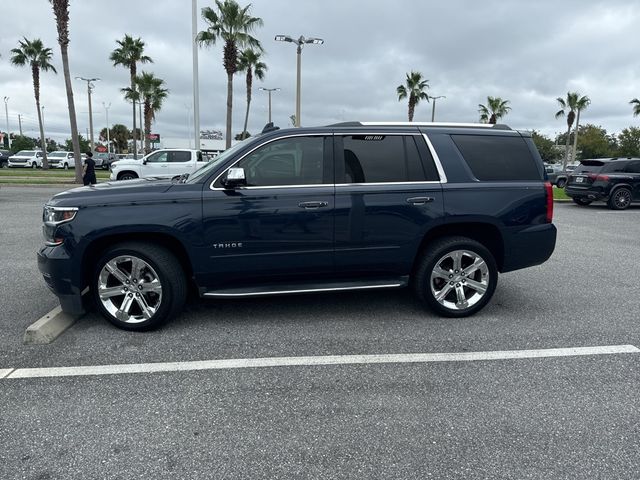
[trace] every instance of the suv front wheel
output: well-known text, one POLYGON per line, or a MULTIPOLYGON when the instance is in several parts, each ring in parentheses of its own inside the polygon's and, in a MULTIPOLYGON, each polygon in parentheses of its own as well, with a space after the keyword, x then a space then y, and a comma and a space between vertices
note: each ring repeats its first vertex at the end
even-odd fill
POLYGON ((631 191, 627 188, 621 187, 614 191, 608 200, 607 204, 610 209, 619 210, 623 210, 629 207, 632 199, 631 191))
POLYGON ((419 299, 438 314, 448 317, 463 317, 471 315, 482 309, 490 300, 497 286, 498 271, 494 257, 489 250, 477 241, 464 237, 444 237, 428 245, 417 269, 413 280, 414 288, 419 299))
POLYGON ((149 243, 127 242, 115 246, 106 251, 98 262, 92 278, 91 289, 97 306, 102 315, 119 328, 139 331, 152 329, 162 324, 181 310, 186 298, 187 288, 184 272, 176 257, 163 247, 149 243))

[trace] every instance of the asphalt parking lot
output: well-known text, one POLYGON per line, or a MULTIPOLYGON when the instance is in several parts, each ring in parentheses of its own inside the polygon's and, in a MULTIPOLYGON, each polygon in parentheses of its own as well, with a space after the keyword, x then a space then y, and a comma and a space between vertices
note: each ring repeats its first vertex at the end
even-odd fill
MULTIPOLYGON (((27 379, 0 379, 0 478, 555 478, 637 478, 640 470, 640 354, 624 354, 454 362, 315 365, 27 379)), ((502 275, 493 302, 478 315, 462 320, 441 319, 423 310, 408 291, 366 292, 224 301, 192 301, 185 313, 161 330, 143 334, 119 331, 91 312, 49 346, 24 346, 21 341, 26 327, 57 304, 37 272, 35 252, 40 243, 41 205, 60 188, 3 187, 0 191, 2 259, 0 277, 0 368, 59 367, 275 357, 505 351, 616 345, 640 345, 640 206, 616 213, 601 205, 556 204, 555 222, 560 234, 552 260, 541 266, 502 275)))

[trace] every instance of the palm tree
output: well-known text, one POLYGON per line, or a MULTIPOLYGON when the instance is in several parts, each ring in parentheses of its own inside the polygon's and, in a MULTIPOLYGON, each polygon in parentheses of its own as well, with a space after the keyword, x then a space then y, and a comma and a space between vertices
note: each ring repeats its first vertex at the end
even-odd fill
POLYGON ((503 100, 499 97, 495 97, 487 96, 487 105, 479 104, 478 107, 478 111, 480 114, 480 121, 485 123, 496 124, 496 122, 507 114, 512 109, 506 104, 510 103, 509 100, 503 100))
POLYGON ((40 134, 41 146, 43 153, 43 169, 48 169, 48 162, 46 154, 47 150, 42 119, 42 113, 40 105, 40 71, 47 71, 51 70, 55 73, 58 73, 50 61, 53 54, 51 48, 45 48, 41 40, 37 39, 31 41, 23 37, 19 42, 19 48, 12 49, 11 64, 18 66, 24 66, 28 64, 31 67, 35 98, 38 115, 40 134))
POLYGON ((260 80, 262 81, 268 68, 261 60, 261 53, 250 49, 246 49, 241 52, 239 57, 238 68, 239 71, 246 71, 247 106, 245 117, 244 128, 242 134, 243 139, 248 137, 247 127, 252 93, 252 89, 253 73, 260 80))
POLYGON ((636 98, 635 98, 629 102, 629 103, 634 105, 633 110, 633 115, 636 116, 640 115, 640 100, 636 98))
MULTIPOLYGON (((578 92, 567 92, 566 100, 558 96, 557 100, 562 109, 555 114, 555 118, 560 118, 565 116, 565 110, 569 110, 566 114, 567 127, 567 135, 565 147, 565 156, 563 160, 563 170, 565 170, 568 162, 569 154, 570 132, 577 114, 579 122, 579 115, 580 111, 586 108, 590 103, 590 99, 586 96, 582 96, 582 98, 578 92)), ((577 131, 578 123, 576 123, 576 128, 574 140, 574 160, 575 160, 577 141, 577 131)))
POLYGON ((415 108, 421 100, 429 101, 429 95, 423 90, 429 88, 428 80, 424 80, 422 74, 419 72, 410 71, 412 72, 406 74, 406 80, 405 85, 399 85, 396 90, 398 97, 398 101, 408 97, 408 115, 409 123, 413 121, 415 108))
POLYGON ((155 113, 161 109, 163 101, 168 95, 169 91, 164 87, 165 83, 162 79, 155 77, 152 73, 148 73, 143 71, 142 74, 136 77, 135 82, 137 92, 138 100, 143 102, 144 116, 145 153, 150 153, 150 140, 149 136, 151 132, 151 123, 155 118, 155 113))
POLYGON ((202 17, 209 25, 207 29, 198 33, 197 40, 201 45, 213 46, 219 38, 224 41, 223 58, 224 67, 227 74, 227 100, 225 148, 230 148, 232 136, 233 75, 238 72, 238 48, 251 47, 263 51, 259 41, 250 34, 254 29, 263 25, 262 19, 249 15, 251 4, 241 8, 235 0, 215 0, 217 10, 208 7, 202 8, 202 17))
MULTIPOLYGON (((115 66, 121 65, 129 69, 130 75, 130 89, 135 92, 135 79, 137 72, 137 63, 152 63, 153 61, 150 57, 144 54, 145 43, 139 38, 134 39, 131 35, 126 34, 124 38, 115 42, 119 45, 110 55, 110 59, 115 66)), ((137 145, 135 140, 136 124, 136 104, 137 98, 132 96, 133 110, 133 121, 134 143, 133 141, 134 158, 137 158, 137 145)))
POLYGON ((66 90, 71 132, 72 143, 75 160, 75 179, 77 183, 82 183, 82 168, 80 147, 78 137, 78 131, 74 100, 69 65, 68 53, 69 35, 69 0, 50 0, 56 19, 56 23, 58 35, 58 41, 61 51, 66 90))

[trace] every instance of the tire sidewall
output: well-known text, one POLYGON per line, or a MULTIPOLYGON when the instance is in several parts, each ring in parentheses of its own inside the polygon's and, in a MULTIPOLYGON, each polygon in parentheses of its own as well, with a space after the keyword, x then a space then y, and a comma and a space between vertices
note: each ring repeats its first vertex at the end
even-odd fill
POLYGON ((456 318, 470 316, 482 309, 492 298, 498 283, 498 274, 497 265, 491 252, 483 245, 471 239, 451 237, 434 243, 431 247, 427 247, 423 261, 416 273, 415 286, 419 298, 435 312, 443 316, 456 318), (482 257, 489 269, 489 281, 487 290, 484 295, 475 305, 463 310, 452 310, 445 307, 436 300, 431 290, 431 274, 436 264, 442 257, 455 250, 468 250, 482 257))
POLYGON ((142 331, 152 329, 164 323, 174 308, 174 288, 173 279, 167 274, 163 265, 158 262, 139 248, 124 246, 116 246, 103 254, 97 262, 91 278, 91 289, 96 307, 104 317, 117 327, 125 330, 142 331), (154 315, 149 319, 142 322, 134 323, 126 323, 114 317, 104 307, 98 293, 98 281, 100 273, 105 264, 116 257, 127 255, 135 256, 143 260, 151 266, 157 274, 162 286, 162 297, 160 306, 154 315))

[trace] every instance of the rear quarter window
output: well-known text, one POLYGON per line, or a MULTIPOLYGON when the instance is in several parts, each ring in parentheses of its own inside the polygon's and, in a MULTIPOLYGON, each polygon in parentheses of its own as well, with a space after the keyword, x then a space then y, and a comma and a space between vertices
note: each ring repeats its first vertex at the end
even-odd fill
POLYGON ((542 180, 542 176, 537 166, 536 162, 523 138, 519 136, 479 135, 451 135, 452 139, 475 177, 482 181, 519 181, 542 180))

